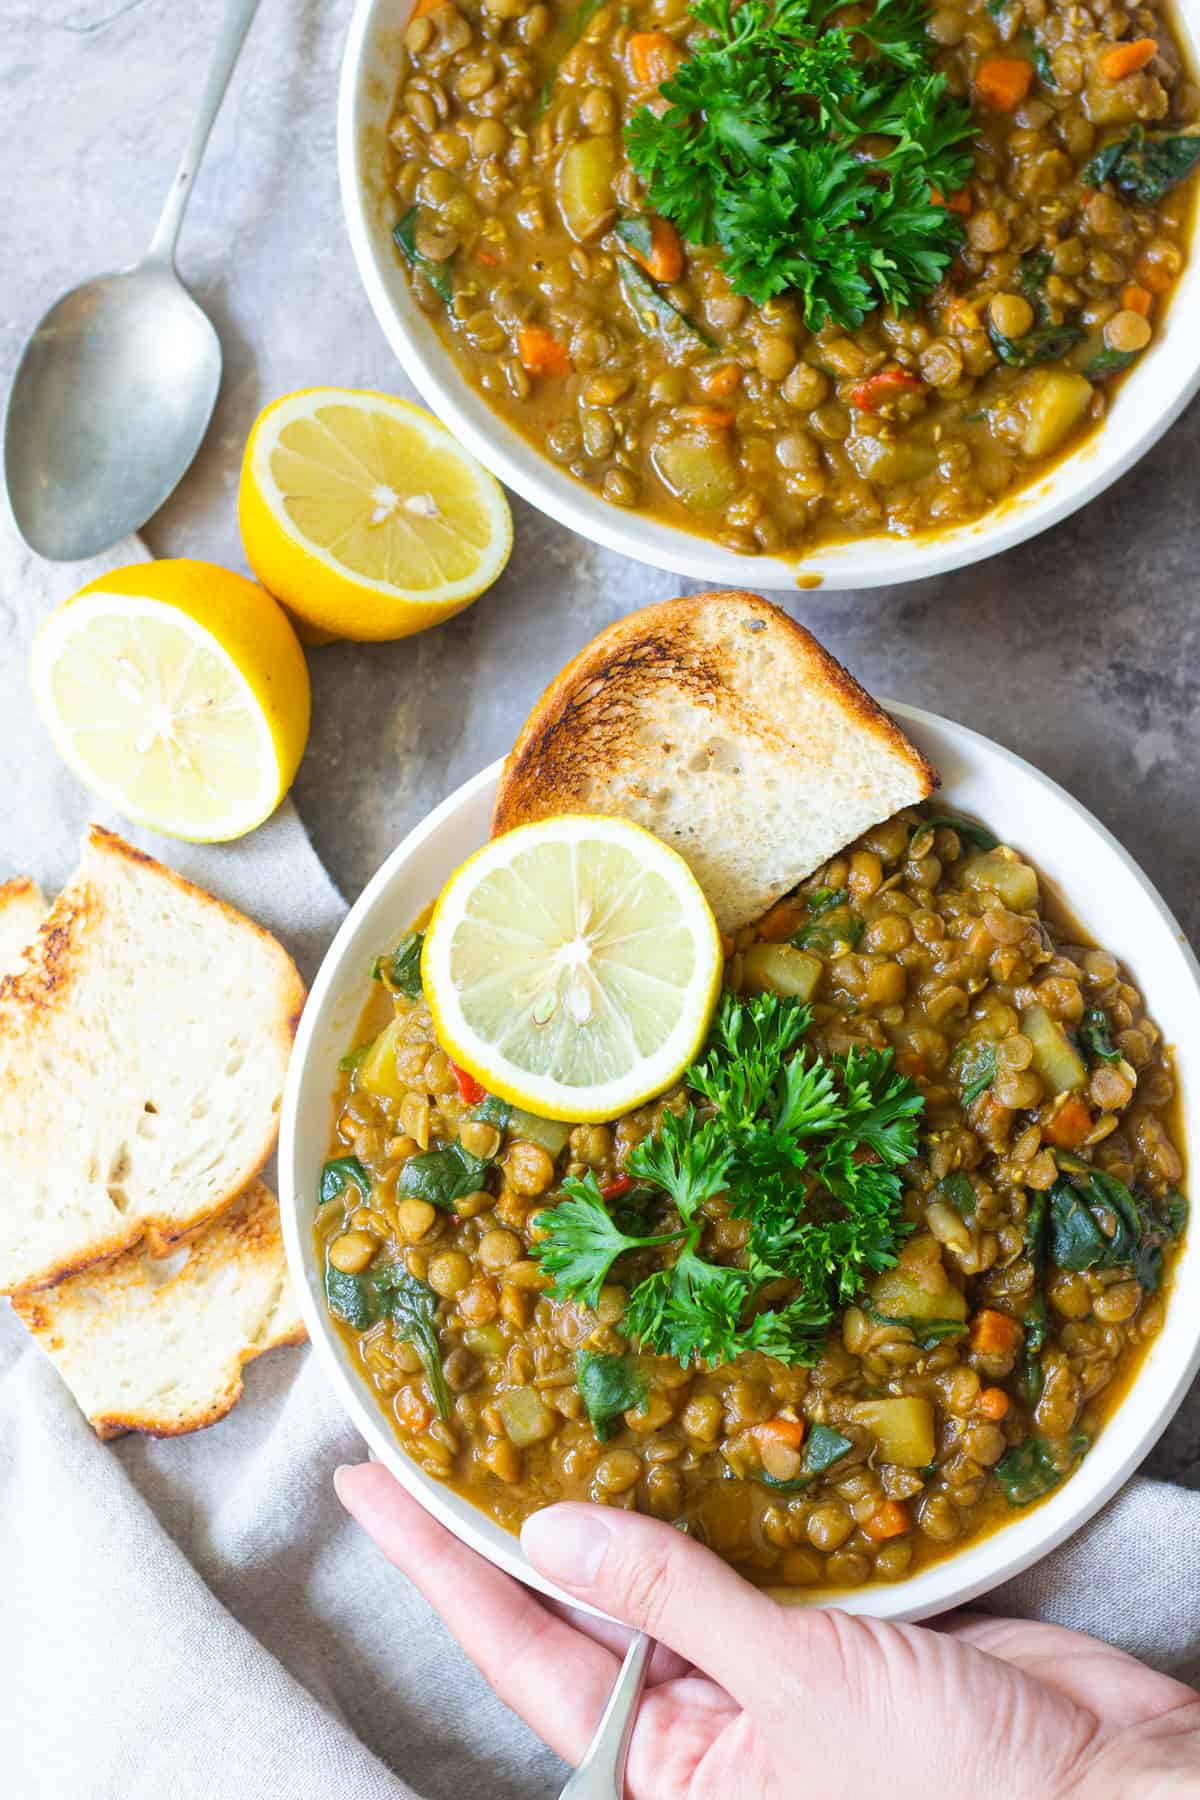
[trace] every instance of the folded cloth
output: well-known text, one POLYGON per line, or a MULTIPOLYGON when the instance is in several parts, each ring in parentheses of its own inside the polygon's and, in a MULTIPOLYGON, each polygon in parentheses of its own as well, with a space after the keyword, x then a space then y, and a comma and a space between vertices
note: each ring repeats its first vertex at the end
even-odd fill
MULTIPOLYGON (((558 1793, 565 1769, 499 1702, 426 1605, 342 1513, 331 1488, 333 1467, 365 1455, 308 1351, 276 1351, 247 1370, 245 1398, 222 1423, 189 1439, 97 1441, 51 1367, 6 1308, 0 1310, 0 1592, 4 1592, 6 1787, 33 1800, 328 1800, 540 1800, 558 1793)), ((0 645, 0 875, 29 871, 51 890, 71 872, 83 823, 96 815, 280 934, 309 977, 344 910, 289 804, 244 843, 213 848, 167 843, 98 811, 60 764, 30 706, 26 670, 30 636, 47 607, 101 568, 62 570, 37 563, 0 524, 0 603, 13 617, 0 645)), ((990 1610, 1040 1616, 1106 1637, 1183 1679, 1200 1680, 1200 1494, 1138 1480, 1062 1550, 985 1601, 990 1610)), ((133 544, 106 560, 108 567, 145 553, 133 544)))

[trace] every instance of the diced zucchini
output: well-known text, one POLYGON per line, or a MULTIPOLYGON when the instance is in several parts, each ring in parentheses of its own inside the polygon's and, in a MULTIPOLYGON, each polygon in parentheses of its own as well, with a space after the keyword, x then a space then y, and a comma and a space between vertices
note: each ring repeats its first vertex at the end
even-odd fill
POLYGON ((861 1403, 853 1408, 853 1418, 875 1434, 882 1460, 904 1467, 925 1468, 934 1461, 936 1451, 933 1408, 927 1399, 908 1396, 861 1403))
POLYGON ((741 484, 741 478, 728 443, 722 439, 679 436, 656 446, 651 456, 657 473, 672 494, 692 512, 708 513, 726 505, 735 497, 741 484))
POLYGON ((1083 1063, 1061 1027, 1040 1004, 1026 1007, 1021 1016, 1021 1032, 1033 1045, 1032 1067, 1054 1094, 1080 1089, 1087 1083, 1087 1073, 1083 1063))
POLYGON ((769 991, 807 1001, 812 998, 820 982, 823 966, 819 958, 788 944, 756 943, 744 954, 743 974, 746 985, 753 991, 769 991))
POLYGON ((525 1448, 545 1440, 553 1434, 557 1424, 557 1416, 546 1406, 537 1390, 527 1387, 517 1387, 501 1393, 496 1402, 507 1436, 516 1447, 525 1448))
POLYGON ((1093 391, 1089 382, 1081 375, 1066 369, 1045 367, 1031 370, 1024 382, 1023 407, 1026 425, 1020 448, 1026 456, 1044 456, 1057 449, 1082 420, 1091 401, 1093 391))
POLYGON ((936 450, 918 443, 888 440, 881 436, 850 436, 845 446, 860 476, 884 487, 916 481, 933 472, 937 464, 936 450))
POLYGON ((965 1319, 967 1311, 966 1297, 946 1279, 939 1265, 933 1265, 944 1277, 939 1291, 918 1281, 899 1267, 884 1271, 870 1285, 869 1291, 873 1309, 890 1318, 907 1318, 915 1320, 965 1319))
POLYGON ((572 1128, 572 1123, 542 1118, 518 1108, 513 1108, 509 1119, 508 1128, 512 1138, 535 1143, 555 1157, 566 1147, 572 1128))
POLYGON ((376 1097, 398 1101, 404 1097, 407 1087, 399 1075, 396 1059, 396 1051, 402 1020, 398 1015, 389 1024, 370 1047, 358 1070, 356 1086, 376 1097))
POLYGON ((992 889, 1010 911, 1023 912, 1036 907, 1038 899, 1038 881, 1036 871, 1010 852, 1000 849, 970 857, 962 864, 962 878, 965 885, 975 888, 992 889))
POLYGON ((615 215, 614 181, 618 165, 616 141, 612 136, 598 135, 585 138, 568 146, 560 159, 557 174, 557 193, 562 216, 572 236, 579 242, 589 241, 606 229, 615 215))

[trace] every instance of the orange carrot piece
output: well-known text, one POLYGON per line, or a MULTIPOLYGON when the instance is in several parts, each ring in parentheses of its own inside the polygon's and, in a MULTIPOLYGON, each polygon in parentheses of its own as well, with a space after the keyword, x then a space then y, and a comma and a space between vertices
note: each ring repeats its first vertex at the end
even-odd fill
POLYGON ((485 245, 480 244, 476 251, 477 260, 489 267, 500 267, 504 260, 501 254, 485 245))
POLYGON ((874 1541, 881 1542, 905 1534, 910 1528, 910 1517, 907 1509, 898 1501, 887 1499, 862 1527, 865 1534, 874 1541))
POLYGON ((949 210, 964 216, 969 215, 973 208, 973 201, 969 187, 964 186, 951 195, 946 203, 949 210))
POLYGON ((1098 68, 1101 75, 1107 82, 1116 82, 1144 68, 1157 55, 1158 45, 1154 38, 1148 37, 1125 43, 1117 44, 1102 52, 1098 59, 1098 68))
POLYGON ((1073 1149, 1084 1143, 1092 1128, 1093 1122, 1090 1110, 1080 1095, 1072 1093, 1067 1096, 1047 1123, 1042 1128, 1043 1140, 1062 1148, 1073 1149))
POLYGON ((1002 1388, 993 1386, 981 1390, 977 1400, 977 1409, 988 1419, 994 1422, 1002 1420, 1010 1409, 1009 1397, 1002 1388))
POLYGON ((783 899, 771 908, 759 922, 758 935, 767 942, 781 942, 791 938, 797 931, 806 910, 800 901, 793 899, 783 899))
POLYGON ((1144 317, 1149 317, 1153 303, 1153 296, 1147 288, 1137 283, 1129 283, 1123 289, 1121 295, 1122 306, 1126 309, 1133 311, 1144 317))
POLYGON ((1022 1329, 1017 1321, 1008 1315, 993 1309, 984 1309, 972 1320, 970 1330, 970 1346, 975 1352, 987 1355, 1005 1354, 1015 1349, 1021 1339, 1022 1329))
POLYGON ((519 360, 528 373, 539 376, 561 376, 570 372, 572 365, 568 353, 549 330, 537 325, 525 325, 518 331, 517 346, 519 360))
POLYGON ((705 395, 711 399, 721 399, 730 397, 740 385, 742 369, 735 363, 724 363, 698 377, 698 385, 705 395))
POLYGON ((996 57, 985 60, 977 70, 974 85, 978 99, 992 111, 1006 113, 1014 112, 1027 95, 1034 79, 1034 65, 1022 59, 996 57))
POLYGON ((752 1435, 760 1445, 770 1442, 779 1443, 798 1450, 802 1446, 805 1434, 805 1421, 781 1417, 776 1417, 752 1427, 752 1435))
POLYGON ((410 21, 438 9, 441 5, 446 4, 448 0, 418 0, 410 17, 410 21))
POLYGON ((652 245, 651 254, 645 265, 652 278, 659 282, 668 283, 677 281, 682 273, 684 260, 682 240, 674 226, 668 220, 655 216, 651 224, 652 245))
POLYGON ((675 40, 664 31, 652 31, 633 34, 628 41, 627 50, 628 66, 633 79, 642 87, 657 87, 674 73, 683 59, 683 54, 675 40))
POLYGON ((725 408, 701 405, 682 406, 677 410, 676 416, 681 422, 697 428, 725 430, 731 428, 735 422, 733 412, 725 408))
POLYGON ((877 412, 886 402, 905 392, 923 391, 924 384, 919 377, 899 368, 892 368, 879 371, 851 389, 851 402, 858 411, 877 412))

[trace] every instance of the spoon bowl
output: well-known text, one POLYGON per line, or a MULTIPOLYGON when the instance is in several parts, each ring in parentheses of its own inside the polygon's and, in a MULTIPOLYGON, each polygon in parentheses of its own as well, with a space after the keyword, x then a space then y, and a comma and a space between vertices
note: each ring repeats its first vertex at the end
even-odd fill
POLYGON ((222 358, 217 332, 168 263, 148 260, 128 270, 96 278, 62 296, 39 323, 18 365, 8 408, 4 447, 5 477, 14 515, 30 547, 51 560, 77 560, 93 555, 140 528, 170 494, 194 458, 207 429, 219 390, 222 358))

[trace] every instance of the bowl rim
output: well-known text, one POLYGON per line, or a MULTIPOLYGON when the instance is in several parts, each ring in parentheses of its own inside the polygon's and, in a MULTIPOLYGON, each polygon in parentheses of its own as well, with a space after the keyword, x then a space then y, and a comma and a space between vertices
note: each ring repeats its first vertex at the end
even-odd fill
MULTIPOLYGON (((342 207, 354 259, 374 314, 393 352, 424 401, 478 461, 529 504, 584 538, 656 568, 720 586, 740 587, 752 573, 754 585, 775 591, 864 589, 936 577, 1014 548, 1090 503, 1129 470, 1169 429, 1200 389, 1200 337, 1164 333, 1122 385, 1114 412, 1080 446, 980 519, 910 538, 882 535, 819 547, 791 562, 768 556, 744 557, 712 541, 638 512, 624 512, 555 467, 473 390, 441 349, 449 375, 431 361, 417 331, 410 328, 384 277, 381 254, 392 264, 391 239, 381 248, 366 196, 360 107, 373 29, 384 8, 398 9, 404 0, 355 0, 342 58, 337 105, 337 154, 342 207), (1166 403, 1139 423, 1134 402, 1152 365, 1182 376, 1166 403)), ((1200 297, 1200 232, 1193 228, 1193 251, 1166 316, 1183 321, 1189 299, 1200 297)), ((1184 0, 1175 22, 1200 55, 1200 34, 1184 0)))
MULTIPOLYGON (((582 1603, 539 1574, 525 1561, 518 1538, 503 1532, 501 1542, 487 1542, 475 1519, 495 1525, 483 1511, 426 1475, 403 1448, 364 1381, 341 1364, 337 1334, 307 1276, 303 1236, 309 1229, 302 1196, 315 1188, 315 1168, 299 1180, 297 1128, 311 1069, 310 1050, 360 922, 441 826, 495 785, 504 762, 500 758, 461 784, 408 832, 371 878, 343 921, 318 970, 297 1033, 282 1102, 279 1148, 279 1206, 288 1263, 311 1342, 339 1400, 376 1458, 384 1463, 414 1498, 455 1536, 495 1566, 551 1598, 580 1609, 582 1603), (465 1517, 453 1510, 448 1495, 466 1507, 465 1517)), ((1017 1536, 1020 1519, 962 1547, 910 1579, 859 1589, 788 1594, 798 1604, 835 1605, 842 1611, 911 1622, 959 1607, 1030 1568, 1090 1521, 1134 1472, 1167 1427, 1200 1369, 1200 1327, 1190 1343, 1178 1346, 1174 1374, 1164 1373, 1152 1405, 1148 1395, 1124 1446, 1113 1435, 1115 1415, 1098 1440, 1109 1466, 1103 1476, 1078 1484, 1091 1459, 1025 1519, 1048 1521, 1045 1533, 1031 1532, 1028 1544, 1008 1552, 994 1548, 1017 1536), (952 1571, 969 1557, 979 1565, 970 1578, 955 1582, 952 1571)), ((1065 807, 1118 859, 1178 955, 1194 1000, 1200 997, 1200 965, 1184 933, 1154 884, 1105 825, 1058 783, 1011 750, 966 727, 925 710, 883 698, 878 702, 903 726, 947 734, 971 766, 980 755, 1033 780, 1056 806, 1065 807)), ((1125 1415, 1150 1366, 1145 1360, 1117 1410, 1125 1415)), ((1182 1251, 1188 1267, 1200 1267, 1200 1241, 1192 1231, 1182 1251)), ((328 1073, 317 1078, 317 1092, 328 1104, 328 1073)), ((1172 1306, 1179 1312, 1180 1265, 1172 1287, 1172 1306)))

